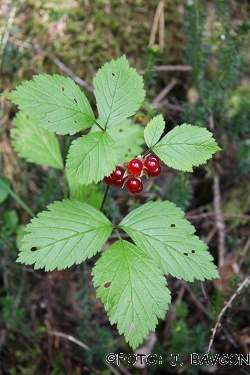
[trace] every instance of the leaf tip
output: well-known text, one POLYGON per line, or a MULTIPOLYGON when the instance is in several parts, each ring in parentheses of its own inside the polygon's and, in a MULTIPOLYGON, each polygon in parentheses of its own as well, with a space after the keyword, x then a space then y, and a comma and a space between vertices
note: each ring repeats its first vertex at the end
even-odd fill
POLYGON ((5 97, 11 100, 13 94, 11 93, 13 92, 10 92, 6 93, 1 93, 1 96, 5 97))

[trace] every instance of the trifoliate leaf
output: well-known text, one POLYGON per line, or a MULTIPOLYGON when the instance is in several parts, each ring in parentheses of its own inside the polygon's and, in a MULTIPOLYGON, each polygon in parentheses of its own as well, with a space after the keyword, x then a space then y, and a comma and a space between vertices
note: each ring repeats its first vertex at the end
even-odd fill
POLYGON ((58 140, 55 134, 44 129, 39 128, 37 123, 32 119, 27 117, 24 112, 20 111, 16 116, 13 123, 17 126, 11 130, 12 144, 15 151, 18 153, 19 157, 25 158, 29 162, 35 163, 41 165, 45 165, 59 169, 63 169, 63 162, 58 140))
POLYGON ((78 183, 87 185, 93 182, 97 183, 105 177, 103 176, 109 176, 110 174, 115 168, 118 156, 118 150, 114 142, 107 132, 103 132, 93 132, 83 136, 72 142, 67 158, 68 178, 71 185, 78 183))
POLYGON ((95 118, 92 109, 86 96, 74 82, 71 78, 58 75, 52 75, 44 74, 35 76, 34 75, 33 80, 22 83, 16 90, 4 95, 23 110, 42 127, 50 131, 54 131, 59 134, 74 134, 95 124, 95 118))
POLYGON ((140 107, 144 99, 145 93, 143 89, 143 79, 139 75, 134 68, 131 68, 124 54, 122 57, 116 60, 112 60, 99 69, 93 81, 94 88, 94 92, 97 102, 97 106, 99 114, 99 121, 100 125, 106 128, 109 128, 115 125, 133 115, 140 107))
POLYGON ((70 198, 72 199, 76 199, 82 202, 85 202, 98 209, 100 209, 102 202, 103 198, 103 194, 100 189, 100 184, 98 185, 91 185, 93 184, 87 185, 82 185, 77 183, 71 186, 70 187, 70 198))
POLYGON ((191 172, 193 167, 205 163, 215 152, 220 150, 220 149, 209 131, 204 128, 185 124, 181 124, 183 125, 177 126, 159 141, 152 149, 153 152, 169 166, 178 170, 187 171, 191 172))
POLYGON ((150 148, 154 146, 159 140, 164 130, 165 124, 165 122, 162 115, 157 115, 159 116, 155 116, 147 125, 144 131, 144 135, 145 141, 148 147, 150 148))
POLYGON ((37 269, 45 267, 45 271, 50 271, 56 268, 59 270, 69 267, 74 264, 78 264, 100 251, 112 231, 113 227, 110 221, 99 211, 88 204, 80 202, 76 200, 64 200, 61 202, 55 202, 47 207, 49 211, 43 211, 26 226, 26 231, 30 232, 24 236, 17 261, 28 265, 35 264, 35 269, 37 269))
POLYGON ((163 270, 165 274, 170 274, 178 278, 182 278, 188 281, 193 281, 195 278, 199 280, 210 279, 219 277, 215 266, 212 262, 213 258, 207 250, 207 245, 196 236, 194 235, 195 229, 187 220, 183 219, 184 213, 181 209, 175 206, 171 201, 158 202, 149 202, 134 210, 125 217, 119 225, 133 240, 138 247, 147 255, 163 270))
POLYGON ((94 285, 98 287, 97 294, 102 300, 110 318, 111 324, 116 323, 120 334, 124 333, 125 339, 134 350, 147 336, 149 330, 155 330, 157 322, 157 318, 164 318, 166 310, 170 301, 170 296, 169 291, 166 287, 166 281, 162 272, 153 261, 134 245, 124 240, 119 240, 112 245, 108 250, 103 253, 93 269, 94 280, 94 285))

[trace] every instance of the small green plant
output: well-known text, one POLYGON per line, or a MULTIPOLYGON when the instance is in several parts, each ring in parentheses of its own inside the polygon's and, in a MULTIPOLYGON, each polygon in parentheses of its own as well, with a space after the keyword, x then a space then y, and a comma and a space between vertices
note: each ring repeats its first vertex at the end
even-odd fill
MULTIPOLYGON (((196 125, 205 126, 213 131, 225 154, 234 143, 238 151, 238 167, 235 175, 237 179, 249 170, 243 159, 248 157, 249 127, 249 87, 244 88, 241 81, 244 76, 245 67, 247 63, 247 56, 245 52, 247 44, 246 38, 250 30, 250 20, 246 20, 236 26, 232 24, 230 17, 231 10, 229 2, 221 0, 214 3, 214 16, 207 11, 205 1, 190 0, 187 7, 187 25, 186 30, 189 41, 186 49, 187 63, 192 65, 193 69, 190 73, 193 93, 189 95, 189 102, 184 105, 183 121, 191 122, 196 125)), ((222 161, 224 170, 228 170, 227 162, 231 159, 225 156, 222 161)))
POLYGON ((71 193, 70 198, 52 203, 27 225, 17 261, 29 265, 34 264, 36 269, 43 268, 47 271, 60 270, 82 262, 100 251, 113 231, 117 234, 117 241, 112 244, 109 249, 102 253, 93 268, 93 282, 109 316, 111 324, 117 323, 118 330, 134 350, 147 335, 149 330, 155 330, 158 318, 163 318, 170 301, 170 295, 164 275, 170 274, 178 278, 190 281, 217 278, 218 274, 211 255, 207 250, 207 245, 194 235, 195 229, 190 222, 184 219, 184 212, 170 201, 150 201, 133 210, 119 223, 112 223, 102 212, 103 207, 110 184, 121 188, 125 185, 132 194, 138 194, 143 188, 143 179, 157 175, 161 172, 160 161, 171 167, 181 171, 192 171, 192 167, 205 163, 219 148, 209 131, 203 128, 186 124, 179 125, 163 136, 165 125, 162 115, 155 116, 147 125, 143 134, 148 149, 141 155, 136 156, 135 150, 141 149, 142 128, 134 126, 128 119, 140 108, 144 98, 143 80, 129 64, 125 56, 105 64, 97 73, 93 82, 99 118, 95 118, 94 113, 85 95, 71 79, 58 75, 39 75, 17 87, 16 91, 4 95, 22 109, 15 122, 17 127, 12 133, 14 147, 18 153, 29 161, 47 165, 63 170, 63 163, 57 138, 53 132, 63 135, 72 135, 92 127, 91 131, 73 140, 68 152, 66 164, 66 173, 71 193), (97 183, 104 180, 107 184, 107 189, 99 208, 88 203, 88 194, 79 200, 75 199, 85 184, 90 193, 97 183), (130 237, 131 241, 123 240, 123 231, 130 237), (128 149, 127 139, 132 144, 128 149))

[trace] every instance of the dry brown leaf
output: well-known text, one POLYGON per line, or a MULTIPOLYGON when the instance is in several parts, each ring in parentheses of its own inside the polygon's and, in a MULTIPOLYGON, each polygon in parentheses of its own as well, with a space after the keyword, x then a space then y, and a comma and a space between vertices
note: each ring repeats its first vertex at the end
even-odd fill
POLYGON ((218 267, 218 271, 220 275, 220 279, 213 279, 213 284, 215 288, 223 290, 222 291, 222 293, 226 294, 231 291, 232 291, 232 289, 230 285, 230 279, 234 277, 235 275, 239 273, 240 269, 237 260, 237 258, 230 259, 232 260, 226 262, 224 266, 218 267))
POLYGON ((250 327, 247 327, 241 331, 239 335, 238 342, 239 344, 243 349, 245 353, 246 354, 250 355, 250 327))

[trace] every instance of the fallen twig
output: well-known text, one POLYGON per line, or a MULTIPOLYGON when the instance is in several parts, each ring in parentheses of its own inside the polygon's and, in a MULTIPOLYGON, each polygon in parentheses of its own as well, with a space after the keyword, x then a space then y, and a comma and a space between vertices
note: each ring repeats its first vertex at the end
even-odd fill
MULTIPOLYGON (((215 216, 217 214, 214 212, 202 212, 204 213, 196 214, 188 214, 188 212, 185 216, 185 218, 189 220, 193 220, 198 219, 198 220, 206 218, 215 216)), ((250 215, 240 214, 227 213, 221 212, 221 214, 223 217, 240 218, 248 220, 250 220, 250 215)))
POLYGON ((210 351, 214 340, 217 328, 221 325, 220 321, 223 315, 228 308, 231 307, 233 301, 240 293, 245 286, 247 287, 250 282, 250 276, 248 276, 239 286, 235 292, 231 297, 227 303, 225 305, 221 311, 216 321, 216 323, 214 327, 211 331, 212 331, 212 333, 206 354, 209 354, 210 351))
POLYGON ((165 30, 164 23, 164 4, 165 0, 160 0, 156 9, 155 13, 152 27, 149 42, 149 46, 155 44, 156 35, 158 27, 159 24, 159 44, 161 51, 163 50, 164 46, 164 28, 165 30))
POLYGON ((34 46, 26 42, 19 41, 15 41, 16 44, 24 48, 32 49, 36 52, 42 55, 47 57, 56 65, 70 77, 77 83, 82 86, 90 92, 92 93, 94 92, 93 87, 79 77, 74 74, 73 71, 57 58, 51 54, 43 50, 39 47, 38 46, 34 46))
POLYGON ((221 203, 220 186, 220 182, 219 175, 215 170, 214 172, 214 178, 213 189, 214 199, 213 204, 214 202, 215 218, 215 223, 218 233, 218 266, 220 267, 224 265, 225 261, 225 225, 221 211, 221 203))
MULTIPOLYGON (((152 68, 150 69, 157 71, 189 71, 193 70, 193 67, 188 65, 160 65, 158 66, 152 66, 152 68)), ((145 72, 145 70, 140 69, 136 71, 139 73, 137 74, 144 74, 145 72)))
POLYGON ((180 81, 176 79, 173 79, 160 93, 156 96, 152 103, 152 106, 156 107, 173 88, 174 87, 178 84, 180 83, 180 81))
MULTIPOLYGON (((56 331, 52 331, 48 329, 47 331, 49 335, 55 336, 67 339, 68 340, 75 343, 76 344, 87 350, 91 351, 92 349, 86 344, 78 340, 74 337, 71 335, 65 334, 61 332, 56 331)), ((114 375, 121 375, 121 374, 114 366, 109 363, 105 361, 104 360, 104 364, 112 371, 114 375)))
POLYGON ((185 280, 181 280, 181 282, 182 284, 189 293, 194 302, 198 308, 198 309, 202 311, 205 315, 210 316, 210 315, 207 310, 203 305, 197 298, 195 294, 192 290, 188 284, 185 280))
POLYGON ((91 348, 89 346, 73 337, 72 335, 65 334, 61 332, 56 331, 52 331, 48 330, 48 334, 50 335, 59 337, 68 339, 68 340, 73 342, 78 345, 87 350, 91 350, 91 348))
POLYGON ((159 66, 152 67, 158 71, 189 71, 193 70, 193 67, 188 65, 159 65, 159 66))

